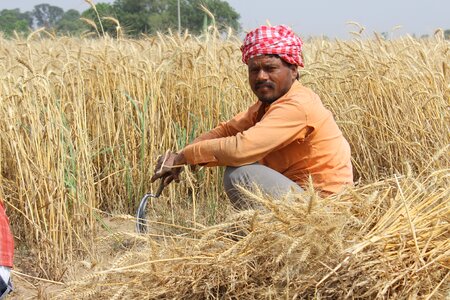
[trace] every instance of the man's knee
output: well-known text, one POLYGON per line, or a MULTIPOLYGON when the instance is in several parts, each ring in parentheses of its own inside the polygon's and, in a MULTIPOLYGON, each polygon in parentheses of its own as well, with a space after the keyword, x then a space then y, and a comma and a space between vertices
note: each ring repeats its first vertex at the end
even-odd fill
POLYGON ((235 178, 233 178, 233 170, 237 168, 234 167, 226 167, 223 177, 223 183, 225 190, 226 191, 234 186, 235 178))
POLYGON ((225 190, 227 190, 235 188, 239 185, 245 185, 245 180, 248 176, 246 170, 246 166, 241 166, 239 167, 226 167, 224 174, 223 181, 223 185, 224 183, 225 190))
POLYGON ((242 193, 241 188, 252 189, 256 187, 263 193, 274 198, 280 199, 291 192, 300 192, 304 191, 294 182, 278 172, 265 166, 256 163, 237 167, 227 167, 224 174, 223 181, 225 191, 233 206, 239 209, 254 207, 256 205, 252 199, 242 193))
POLYGON ((243 203, 241 203, 243 200, 241 195, 240 195, 238 186, 240 185, 240 182, 239 167, 226 167, 223 178, 223 181, 224 189, 233 207, 238 208, 238 209, 242 207, 243 203))

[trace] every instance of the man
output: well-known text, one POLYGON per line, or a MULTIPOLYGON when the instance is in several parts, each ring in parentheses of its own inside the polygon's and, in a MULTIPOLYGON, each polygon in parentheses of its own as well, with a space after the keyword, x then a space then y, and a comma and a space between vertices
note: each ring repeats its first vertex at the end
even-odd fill
POLYGON ((12 286, 10 278, 10 271, 13 265, 13 255, 14 243, 12 235, 10 230, 8 217, 6 216, 3 204, 0 198, 0 299, 4 299, 12 290, 12 286))
POLYGON ((311 177, 314 188, 324 195, 337 193, 345 186, 353 183, 352 169, 349 144, 343 136, 332 116, 331 112, 326 109, 317 95, 299 83, 298 67, 303 67, 302 52, 302 42, 289 27, 282 26, 262 26, 247 34, 241 49, 243 62, 248 65, 249 82, 252 90, 258 99, 256 103, 227 122, 222 123, 212 130, 200 136, 178 153, 169 152, 159 158, 151 183, 161 177, 166 186, 173 180, 178 181, 182 165, 227 166, 224 176, 224 184, 225 190, 233 205, 238 208, 247 208, 251 205, 240 192, 239 186, 249 188, 256 184, 263 192, 275 197, 281 197, 286 194, 293 188, 301 192, 311 177))

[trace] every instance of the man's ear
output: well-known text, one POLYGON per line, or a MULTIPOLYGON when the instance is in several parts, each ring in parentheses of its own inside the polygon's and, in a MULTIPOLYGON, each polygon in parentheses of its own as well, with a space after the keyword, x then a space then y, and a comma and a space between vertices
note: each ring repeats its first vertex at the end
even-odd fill
POLYGON ((292 81, 294 81, 298 79, 299 78, 298 67, 297 65, 291 64, 290 66, 292 73, 292 81))

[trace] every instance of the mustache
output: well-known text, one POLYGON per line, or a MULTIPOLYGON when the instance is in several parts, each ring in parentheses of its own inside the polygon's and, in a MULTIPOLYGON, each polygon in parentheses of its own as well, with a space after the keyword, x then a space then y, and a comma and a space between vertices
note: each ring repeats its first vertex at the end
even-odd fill
POLYGON ((256 89, 263 87, 275 88, 275 84, 274 83, 265 81, 266 82, 257 82, 255 86, 256 89))

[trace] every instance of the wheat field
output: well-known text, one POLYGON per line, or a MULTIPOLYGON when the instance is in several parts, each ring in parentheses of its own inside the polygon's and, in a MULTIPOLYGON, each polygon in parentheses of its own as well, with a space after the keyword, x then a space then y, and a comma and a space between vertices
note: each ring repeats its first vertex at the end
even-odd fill
MULTIPOLYGON (((179 150, 197 135, 208 130, 242 110, 255 100, 247 81, 247 69, 240 59, 240 39, 233 35, 224 36, 212 31, 202 36, 168 34, 132 39, 56 37, 40 32, 10 40, 0 38, 0 197, 5 201, 16 243, 15 281, 28 281, 33 287, 29 297, 70 299, 77 298, 108 299, 134 298, 217 299, 239 298, 246 299, 317 298, 444 299, 449 296, 450 248, 450 163, 450 44, 439 31, 429 39, 400 38, 388 41, 377 35, 343 40, 312 39, 305 42, 305 67, 301 72, 301 82, 318 93, 335 118, 351 146, 356 185, 342 194, 320 199, 311 191, 299 196, 298 205, 286 206, 258 194, 252 195, 267 208, 266 212, 232 212, 221 186, 221 168, 185 170, 182 182, 168 187, 151 208, 155 232, 144 236, 117 227, 117 222, 133 223, 133 215, 143 194, 156 188, 149 181, 158 155, 169 149, 179 150)), ((16 297, 24 297, 18 289, 16 297)))

